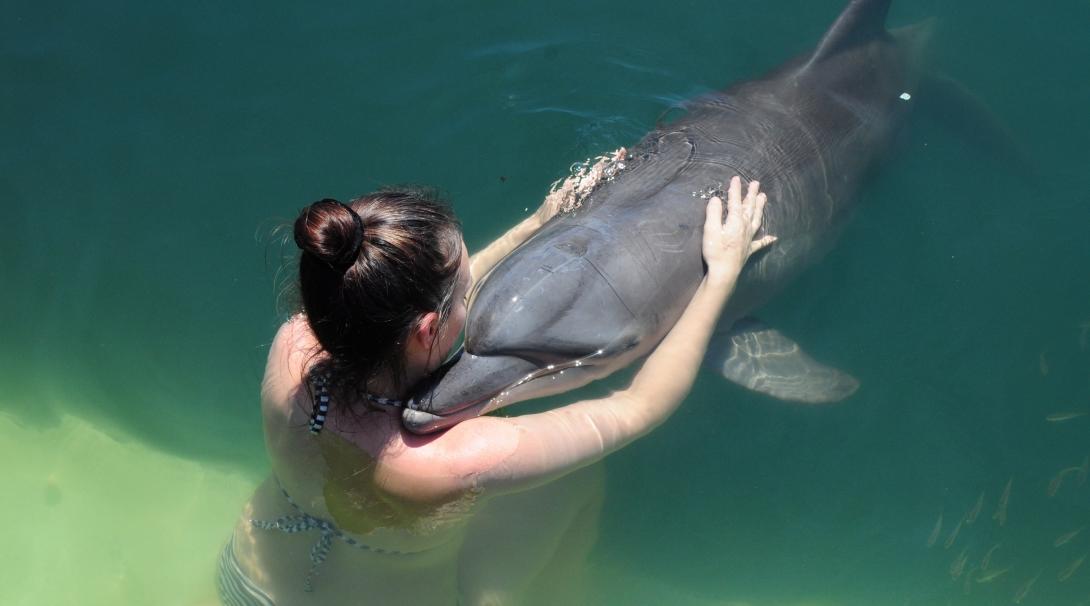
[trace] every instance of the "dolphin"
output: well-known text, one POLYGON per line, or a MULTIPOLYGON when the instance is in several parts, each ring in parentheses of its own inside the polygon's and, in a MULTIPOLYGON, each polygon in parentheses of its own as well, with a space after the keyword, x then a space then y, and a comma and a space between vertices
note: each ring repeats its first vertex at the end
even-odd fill
POLYGON ((814 403, 840 401, 858 389, 856 378, 811 359, 794 341, 749 315, 830 249, 852 211, 860 184, 876 167, 911 112, 923 77, 919 57, 927 37, 922 26, 888 32, 885 23, 891 0, 851 0, 812 52, 795 57, 762 78, 742 82, 687 102, 684 116, 651 132, 632 148, 611 179, 601 181, 574 211, 557 216, 494 267, 475 288, 462 351, 417 389, 402 416, 406 429, 427 434, 512 403, 570 390, 605 376, 649 354, 677 321, 704 276, 701 243, 707 197, 721 193, 733 175, 760 182, 769 199, 760 234, 775 234, 779 241, 749 260, 726 307, 705 363, 735 383, 783 400, 814 403))

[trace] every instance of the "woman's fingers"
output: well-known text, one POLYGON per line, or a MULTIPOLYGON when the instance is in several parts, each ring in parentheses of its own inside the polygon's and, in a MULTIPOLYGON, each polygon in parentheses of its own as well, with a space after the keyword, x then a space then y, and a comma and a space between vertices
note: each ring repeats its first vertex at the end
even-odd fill
POLYGON ((755 253, 764 248, 770 245, 778 239, 774 236, 769 235, 752 241, 750 247, 750 254, 755 253))
POLYGON ((723 211, 722 200, 718 197, 712 197, 709 201, 706 208, 706 213, 705 234, 718 233, 711 230, 712 228, 721 229, 723 221, 723 211))
POLYGON ((746 203, 753 203, 756 199, 759 192, 759 182, 755 180, 749 182, 748 187, 746 198, 746 203))
POLYGON ((741 181, 739 177, 735 176, 731 180, 728 192, 728 198, 727 202, 728 206, 728 214, 733 209, 741 209, 742 204, 741 185, 741 181))
POLYGON ((763 219, 763 212, 767 201, 767 197, 763 192, 756 196, 756 201, 751 224, 755 230, 759 228, 763 219))
POLYGON ((777 240, 776 236, 767 235, 755 239, 762 226, 763 214, 768 197, 760 191, 760 183, 756 181, 749 182, 744 193, 740 177, 736 176, 731 179, 725 198, 714 196, 708 201, 704 228, 703 249, 704 258, 710 268, 740 269, 746 262, 749 256, 767 247, 777 240))
POLYGON ((741 206, 742 211, 741 215, 743 220, 749 223, 753 215, 756 194, 759 190, 759 183, 756 181, 750 181, 747 186, 747 190, 741 206))

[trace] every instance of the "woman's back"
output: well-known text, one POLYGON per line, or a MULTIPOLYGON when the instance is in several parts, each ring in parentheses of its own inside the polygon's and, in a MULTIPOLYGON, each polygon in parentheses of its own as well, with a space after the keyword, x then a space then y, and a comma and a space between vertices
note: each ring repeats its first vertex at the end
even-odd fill
MULTIPOLYGON (((245 576, 257 580, 276 603, 291 603, 308 594, 323 604, 358 603, 359 590, 381 604, 375 593, 381 587, 395 587, 398 600, 420 591, 419 603, 431 603, 440 596, 453 596, 456 571, 453 554, 457 551, 475 500, 472 491, 433 496, 427 501, 393 493, 383 487, 392 476, 403 475, 419 456, 405 441, 395 415, 358 406, 363 412, 331 415, 318 435, 307 430, 311 413, 310 392, 303 383, 304 370, 317 345, 300 315, 284 323, 272 344, 262 389, 262 403, 267 448, 273 471, 272 476, 257 490, 235 532, 234 547, 245 576), (329 548, 320 563, 313 561, 313 551, 325 542, 329 548), (399 572, 407 575, 402 584, 394 579, 399 572)), ((414 445, 427 451, 429 443, 414 445)))
POLYGON ((300 315, 284 324, 272 345, 262 389, 262 403, 267 448, 274 473, 282 485, 305 510, 329 519, 345 531, 382 537, 383 548, 419 550, 436 544, 435 536, 453 521, 442 513, 473 500, 470 491, 452 491, 446 494, 399 491, 399 479, 409 473, 434 474, 434 468, 428 465, 441 437, 419 438, 403 431, 397 413, 373 409, 358 401, 332 409, 320 432, 312 433, 306 430, 312 413, 311 392, 303 382, 304 371, 318 345, 300 315), (390 534, 388 545, 383 534, 390 534))
MULTIPOLYGON (((551 559, 571 560, 588 550, 594 534, 587 530, 566 537, 565 528, 593 526, 602 493, 601 469, 595 467, 557 482, 512 496, 479 501, 473 488, 443 492, 441 474, 458 472, 459 459, 449 457, 449 447, 465 452, 466 441, 504 439, 488 432, 506 422, 476 421, 434 437, 422 438, 403 431, 396 416, 380 410, 350 415, 332 414, 318 435, 307 431, 312 399, 302 383, 303 371, 314 350, 314 339, 299 315, 282 326, 271 347, 262 393, 263 417, 273 475, 260 486, 244 510, 230 546, 244 579, 252 579, 273 603, 359 604, 363 594, 369 604, 446 604, 462 597, 499 591, 501 586, 526 588, 534 575, 549 568, 551 559), (328 540, 328 550, 319 564, 314 561, 315 548, 328 540), (433 487, 406 491, 398 487, 422 485, 433 487)), ((479 465, 482 459, 463 456, 462 466, 479 465)))

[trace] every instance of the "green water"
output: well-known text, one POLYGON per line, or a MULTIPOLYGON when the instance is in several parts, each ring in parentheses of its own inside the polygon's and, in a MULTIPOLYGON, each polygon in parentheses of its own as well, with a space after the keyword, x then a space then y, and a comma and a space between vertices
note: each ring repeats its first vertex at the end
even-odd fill
MULTIPOLYGON (((415 182, 442 187, 463 219, 471 250, 526 215, 572 162, 637 141, 669 104, 767 69, 813 44, 843 4, 838 0, 623 3, 338 4, 316 7, 295 3, 5 3, 0 25, 0 221, 0 278, 0 440, 4 471, 0 604, 196 604, 212 599, 211 571, 217 551, 254 484, 266 474, 257 400, 266 347, 283 313, 281 260, 294 251, 273 230, 309 201, 328 196, 344 198, 390 183, 415 182)), ((864 191, 858 212, 834 252, 759 314, 819 358, 860 378, 860 392, 839 406, 807 408, 776 402, 707 376, 668 425, 609 459, 600 538, 590 557, 595 604, 1000 604, 1042 569, 1024 604, 1076 604, 1090 600, 1090 562, 1060 583, 1057 572, 1090 550, 1090 529, 1057 548, 1056 537, 1090 523, 1090 489, 1070 474, 1053 498, 1046 493, 1050 478, 1090 454, 1090 416, 1051 424, 1049 413, 1090 409, 1090 152, 1090 2, 1069 0, 1033 5, 965 0, 895 3, 892 25, 940 16, 933 62, 983 98, 1029 157, 1029 165, 1004 165, 993 152, 928 119, 913 120, 889 162, 864 191), (974 563, 996 542, 995 565, 1012 571, 990 583, 951 581, 950 564, 964 549, 974 563), (984 491, 981 517, 944 548, 953 526, 984 491), (1007 480, 1012 482, 1008 519, 1001 528, 991 515, 1007 480), (926 545, 940 510, 945 521, 937 546, 926 545)))

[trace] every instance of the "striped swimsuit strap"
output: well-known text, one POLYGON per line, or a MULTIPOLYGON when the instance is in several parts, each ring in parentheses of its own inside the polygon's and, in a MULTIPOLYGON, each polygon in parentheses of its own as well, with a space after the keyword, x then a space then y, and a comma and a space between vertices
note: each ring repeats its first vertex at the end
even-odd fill
POLYGON ((328 385, 329 380, 327 376, 321 375, 317 375, 313 381, 315 400, 313 410, 311 415, 309 429, 310 433, 315 434, 320 432, 326 420, 328 414, 330 398, 329 394, 328 385))
POLYGON ((277 483, 284 497, 297 513, 296 515, 286 515, 274 520, 261 520, 251 519, 250 522, 253 527, 265 530, 274 530, 291 534, 313 530, 319 531, 318 541, 312 546, 310 553, 311 566, 304 578, 304 590, 308 592, 313 591, 313 582, 322 564, 328 557, 335 539, 351 547, 377 554, 401 556, 422 553, 422 551, 405 552, 369 546, 346 534, 330 522, 304 512, 283 487, 277 478, 277 483))
MULTIPOLYGON (((311 434, 317 434, 321 431, 328 416, 330 400, 329 385, 329 377, 325 375, 316 375, 312 381, 314 391, 315 401, 309 424, 309 430, 311 434)), ((368 402, 374 408, 400 413, 402 409, 413 404, 412 400, 406 401, 389 398, 374 396, 370 394, 364 394, 368 402)))

